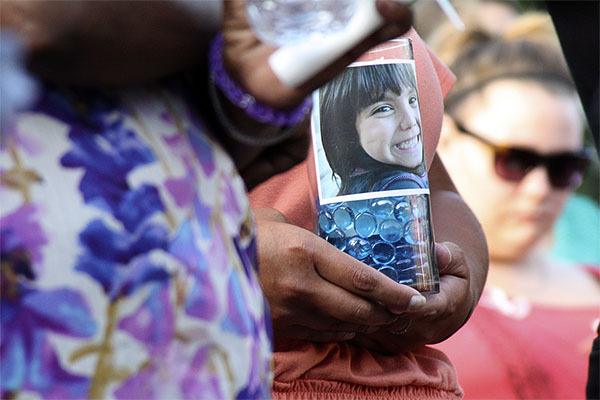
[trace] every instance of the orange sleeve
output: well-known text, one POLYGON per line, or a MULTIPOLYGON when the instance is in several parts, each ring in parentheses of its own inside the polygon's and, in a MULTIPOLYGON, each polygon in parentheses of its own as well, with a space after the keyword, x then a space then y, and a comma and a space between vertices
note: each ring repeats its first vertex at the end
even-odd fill
POLYGON ((435 54, 431 49, 427 48, 428 53, 434 67, 442 92, 443 97, 445 98, 456 82, 456 78, 454 74, 435 54))

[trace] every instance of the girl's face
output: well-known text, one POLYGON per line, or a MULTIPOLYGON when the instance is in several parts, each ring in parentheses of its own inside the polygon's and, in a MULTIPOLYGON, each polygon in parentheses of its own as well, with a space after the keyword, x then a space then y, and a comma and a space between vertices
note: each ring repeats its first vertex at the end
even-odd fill
POLYGON ((361 145, 367 154, 372 158, 382 163, 402 166, 408 168, 416 168, 423 162, 422 139, 416 89, 404 87, 400 95, 388 90, 382 99, 360 110, 357 115, 355 124, 361 145))
MULTIPOLYGON (((445 123, 439 152, 458 189, 481 222, 487 237, 491 260, 514 261, 524 257, 545 234, 549 233, 571 190, 555 188, 550 183, 547 170, 539 165, 534 168, 519 181, 511 182, 499 176, 494 167, 493 150, 481 142, 456 130, 449 118, 445 123)), ((495 144, 530 149, 540 154, 547 154, 579 150, 582 145, 582 122, 575 96, 550 91, 535 81, 501 80, 490 84, 479 94, 475 94, 466 100, 457 116, 464 127, 495 144)))

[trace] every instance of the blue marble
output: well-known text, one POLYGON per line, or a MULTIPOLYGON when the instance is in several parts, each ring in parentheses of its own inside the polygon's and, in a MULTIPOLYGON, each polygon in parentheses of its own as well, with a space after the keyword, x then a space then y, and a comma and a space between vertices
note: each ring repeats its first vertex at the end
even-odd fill
POLYGON ((368 257, 371 253, 371 246, 368 240, 358 237, 354 237, 349 239, 347 244, 346 251, 349 254, 359 260, 363 260, 368 257))
POLYGON ((333 213, 333 219, 337 227, 341 229, 347 229, 353 226, 354 222, 354 214, 351 208, 347 206, 339 206, 333 213))
POLYGON ((409 221, 412 217, 412 208, 408 202, 404 200, 401 200, 395 204, 394 209, 394 216, 400 223, 404 224, 409 221))
POLYGON ((355 214, 357 214, 361 213, 365 211, 368 211, 370 206, 371 200, 357 200, 353 201, 344 203, 351 207, 355 214))
POLYGON ((332 215, 327 211, 323 210, 324 211, 319 212, 318 221, 319 229, 326 233, 329 233, 335 229, 335 226, 332 215))
POLYGON ((376 232, 377 226, 377 221, 374 215, 368 212, 364 212, 357 215, 354 222, 354 226, 357 234, 363 238, 368 238, 376 232))
POLYGON ((385 241, 390 243, 394 243, 398 241, 403 237, 404 231, 404 227, 401 223, 394 219, 387 219, 380 223, 379 230, 379 234, 381 238, 385 241))
POLYGON ((374 261, 378 264, 388 264, 392 262, 395 258, 395 249, 393 245, 389 243, 383 241, 379 241, 372 245, 372 256, 374 261))
POLYGON ((326 238, 327 241, 335 246, 339 249, 343 251, 345 250, 346 246, 346 238, 344 234, 341 230, 337 229, 336 229, 330 233, 329 234, 326 238))
POLYGON ((377 270, 387 276, 393 280, 397 282, 398 280, 399 275, 396 269, 392 267, 388 266, 383 266, 377 270))
POLYGON ((378 198, 380 199, 375 199, 371 201, 370 208, 371 213, 378 217, 386 218, 392 215, 394 211, 394 202, 388 198, 378 198))

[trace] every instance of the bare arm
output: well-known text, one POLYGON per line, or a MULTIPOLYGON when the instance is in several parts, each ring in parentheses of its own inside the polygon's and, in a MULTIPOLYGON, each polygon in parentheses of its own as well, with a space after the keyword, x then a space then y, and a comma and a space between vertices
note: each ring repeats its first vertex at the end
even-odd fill
POLYGON ((30 68, 37 75, 55 82, 70 84, 89 85, 119 84, 140 82, 166 75, 198 63, 202 59, 209 38, 221 25, 221 4, 217 1, 189 2, 177 1, 51 1, 5 0, 0 3, 0 21, 2 28, 16 32, 24 40, 29 57, 30 68), (194 8, 184 3, 195 3, 194 8))
POLYGON ((469 270, 470 290, 473 304, 469 308, 469 316, 481 296, 487 276, 489 260, 487 246, 483 230, 475 216, 466 204, 455 187, 439 156, 436 154, 433 161, 430 174, 431 200, 433 209, 432 214, 436 238, 440 242, 452 242, 458 245, 463 251, 469 270))

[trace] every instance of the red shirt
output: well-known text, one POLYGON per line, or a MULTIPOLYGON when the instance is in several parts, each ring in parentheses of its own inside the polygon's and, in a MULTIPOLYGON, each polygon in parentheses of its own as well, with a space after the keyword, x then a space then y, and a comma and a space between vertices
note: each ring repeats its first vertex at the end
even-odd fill
POLYGON ((512 398, 523 399, 583 399, 585 395, 585 385, 587 378, 588 358, 600 311, 599 307, 564 308, 532 305, 525 299, 509 298, 499 289, 488 288, 471 318, 462 329, 446 341, 436 347, 446 353, 457 369, 460 384, 464 390, 466 399, 512 398))

